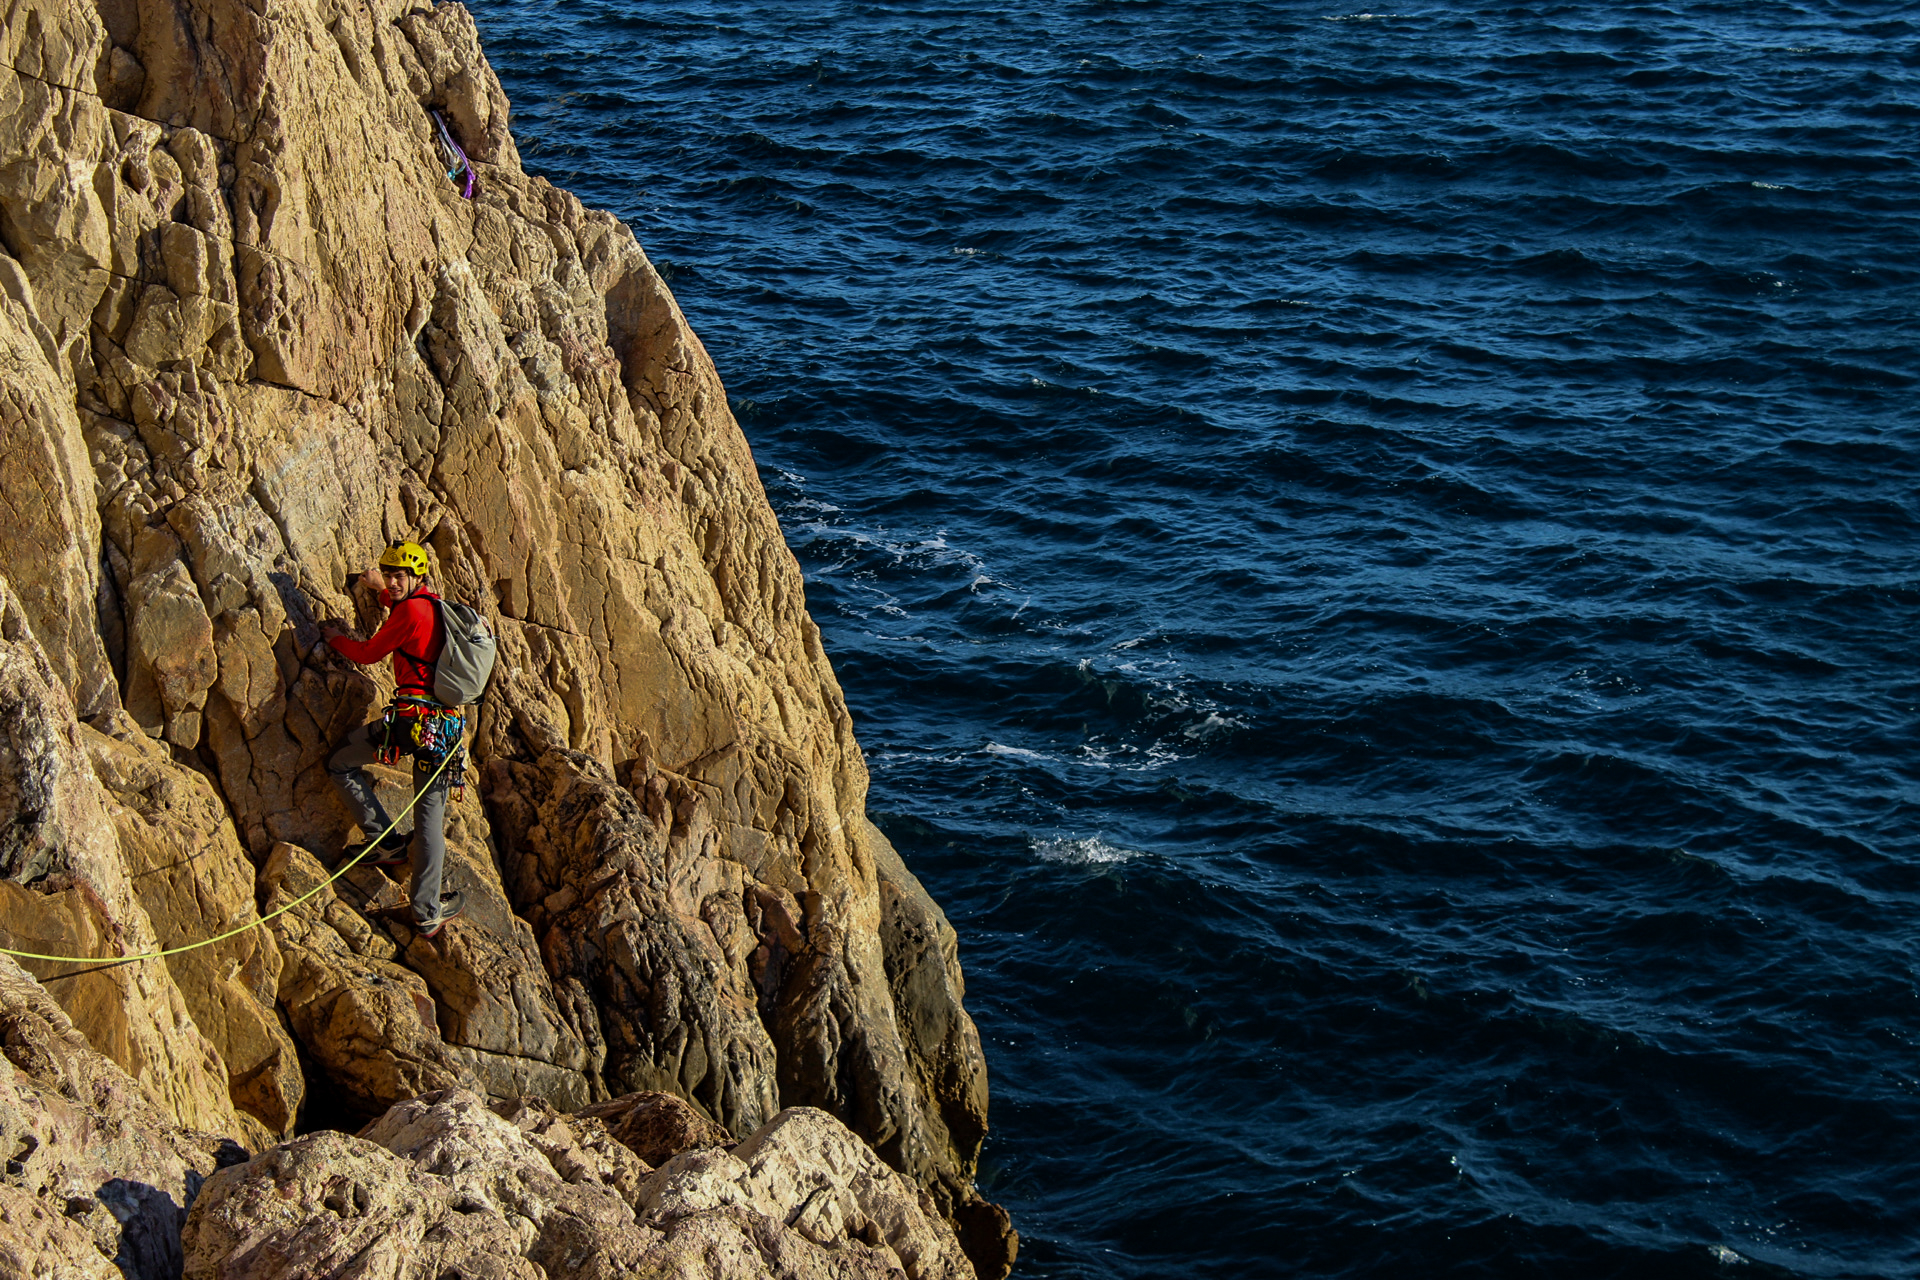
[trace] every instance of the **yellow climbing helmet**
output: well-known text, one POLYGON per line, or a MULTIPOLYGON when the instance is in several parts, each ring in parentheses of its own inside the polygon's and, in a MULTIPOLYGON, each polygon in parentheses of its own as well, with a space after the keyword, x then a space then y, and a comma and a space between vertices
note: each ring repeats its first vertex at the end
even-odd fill
POLYGON ((417 577, 427 577, 429 570, 428 556, 424 548, 412 541, 391 540, 378 561, 383 568, 405 569, 417 577))

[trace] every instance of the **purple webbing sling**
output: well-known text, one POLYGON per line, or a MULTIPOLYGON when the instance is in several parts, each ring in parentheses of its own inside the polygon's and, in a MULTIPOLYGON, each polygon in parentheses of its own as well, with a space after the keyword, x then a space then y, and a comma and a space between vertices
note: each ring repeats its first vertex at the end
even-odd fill
POLYGON ((432 115, 449 163, 448 178, 460 183, 464 174, 463 198, 472 199, 477 191, 477 175, 465 153, 452 136, 441 113, 433 110, 432 115))

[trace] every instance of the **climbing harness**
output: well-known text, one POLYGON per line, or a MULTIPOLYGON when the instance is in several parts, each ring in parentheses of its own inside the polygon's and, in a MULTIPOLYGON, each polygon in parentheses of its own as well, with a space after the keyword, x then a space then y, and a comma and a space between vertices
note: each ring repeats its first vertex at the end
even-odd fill
POLYGON ((441 761, 436 775, 442 770, 447 771, 453 802, 458 803, 465 799, 467 753, 464 745, 465 715, 461 709, 444 705, 435 700, 401 693, 389 704, 383 717, 382 743, 376 760, 383 765, 396 765, 402 755, 412 754, 423 763, 441 761))
POLYGON ((399 822, 412 812, 419 799, 449 764, 451 756, 441 759, 439 765, 385 830, 366 843, 361 852, 346 862, 325 880, 289 903, 247 924, 201 941, 136 955, 112 957, 49 955, 0 947, 0 953, 20 958, 59 963, 75 963, 114 967, 138 961, 157 959, 189 952, 221 942, 259 927, 302 904, 336 882, 363 859, 393 832, 399 822))
POLYGON ((477 191, 477 175, 466 154, 454 139, 439 111, 432 111, 443 162, 448 166, 447 175, 451 181, 462 185, 462 197, 471 200, 477 191))
POLYGON ((383 717, 382 744, 377 760, 384 765, 395 765, 402 755, 413 755, 425 762, 443 759, 460 746, 464 733, 464 713, 456 708, 450 708, 436 700, 409 694, 399 694, 388 706, 383 717))

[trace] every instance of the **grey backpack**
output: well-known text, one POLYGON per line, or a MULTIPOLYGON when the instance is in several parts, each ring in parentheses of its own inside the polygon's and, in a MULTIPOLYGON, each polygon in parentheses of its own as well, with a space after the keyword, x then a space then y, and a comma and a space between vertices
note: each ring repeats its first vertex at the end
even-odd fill
POLYGON ((435 698, 447 707, 458 707, 477 702, 484 692, 496 659, 496 640, 481 615, 470 606, 434 597, 444 629, 444 644, 435 667, 433 691, 435 698))

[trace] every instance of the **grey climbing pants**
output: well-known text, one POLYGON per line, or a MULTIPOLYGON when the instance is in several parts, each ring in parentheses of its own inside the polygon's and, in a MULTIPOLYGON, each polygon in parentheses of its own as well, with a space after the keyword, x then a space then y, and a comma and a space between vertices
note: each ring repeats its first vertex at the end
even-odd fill
MULTIPOLYGON (((420 797, 413 809, 413 838, 408 845, 412 877, 411 904, 415 921, 429 923, 439 915, 445 854, 444 821, 451 776, 446 770, 433 777, 440 758, 412 757, 413 787, 420 797)), ((369 841, 385 830, 391 820, 381 803, 364 767, 377 761, 387 725, 382 720, 355 729, 328 760, 327 768, 369 841)), ((396 737, 408 733, 410 727, 403 720, 394 724, 396 737)), ((402 738, 402 749, 410 752, 411 742, 402 738)))

